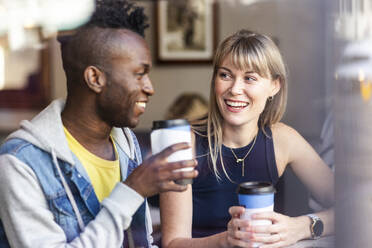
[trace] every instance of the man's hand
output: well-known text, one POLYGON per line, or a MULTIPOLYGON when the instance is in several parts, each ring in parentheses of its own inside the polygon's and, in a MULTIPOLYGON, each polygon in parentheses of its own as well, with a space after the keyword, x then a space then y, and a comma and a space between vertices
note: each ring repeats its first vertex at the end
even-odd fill
POLYGON ((180 192, 187 189, 187 185, 179 185, 173 182, 176 180, 185 179, 191 179, 196 177, 198 172, 196 170, 188 171, 180 171, 174 172, 174 170, 183 168, 194 167, 198 164, 196 160, 189 160, 174 162, 167 162, 167 158, 172 154, 177 151, 190 148, 189 143, 178 143, 165 149, 161 152, 151 157, 146 160, 132 172, 124 182, 126 184, 144 197, 148 197, 161 192, 172 191, 176 191, 180 192))

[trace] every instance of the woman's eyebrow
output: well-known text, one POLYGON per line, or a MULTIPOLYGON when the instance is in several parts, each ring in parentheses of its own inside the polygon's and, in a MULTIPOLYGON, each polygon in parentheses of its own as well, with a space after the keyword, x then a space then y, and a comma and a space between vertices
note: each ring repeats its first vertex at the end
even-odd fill
POLYGON ((220 69, 227 70, 225 71, 231 72, 231 70, 225 67, 218 67, 218 69, 220 69))
MULTIPOLYGON (((222 67, 218 67, 218 69, 222 69, 227 71, 231 73, 232 71, 228 68, 221 66, 222 67)), ((252 70, 249 70, 244 72, 246 74, 251 74, 256 73, 256 72, 252 70)))
POLYGON ((249 70, 251 71, 246 71, 245 74, 249 74, 247 73, 251 74, 256 73, 255 71, 249 70))

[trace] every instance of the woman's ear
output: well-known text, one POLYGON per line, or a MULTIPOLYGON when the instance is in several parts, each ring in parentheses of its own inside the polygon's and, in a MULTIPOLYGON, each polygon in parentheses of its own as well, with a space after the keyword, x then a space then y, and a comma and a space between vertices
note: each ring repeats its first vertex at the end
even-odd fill
POLYGON ((278 78, 272 81, 271 97, 272 96, 276 95, 279 91, 281 87, 280 78, 278 78))
POLYGON ((90 89, 96 93, 100 93, 105 85, 106 85, 106 78, 105 73, 98 68, 94 66, 88 66, 84 71, 84 76, 85 82, 90 89))

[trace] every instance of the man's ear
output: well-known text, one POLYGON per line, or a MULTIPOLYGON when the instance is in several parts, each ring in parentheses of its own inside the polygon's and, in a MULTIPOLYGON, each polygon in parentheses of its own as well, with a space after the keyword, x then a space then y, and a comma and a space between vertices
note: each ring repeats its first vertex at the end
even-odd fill
POLYGON ((100 93, 105 85, 106 85, 106 78, 105 73, 98 68, 94 66, 88 66, 84 71, 84 76, 85 82, 90 89, 96 93, 100 93))

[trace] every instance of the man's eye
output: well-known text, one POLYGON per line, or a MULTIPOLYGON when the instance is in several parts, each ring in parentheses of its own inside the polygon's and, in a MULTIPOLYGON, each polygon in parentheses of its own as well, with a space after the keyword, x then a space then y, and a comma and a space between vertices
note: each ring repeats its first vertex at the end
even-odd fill
POLYGON ((139 80, 143 78, 142 77, 146 75, 148 73, 144 72, 139 72, 141 73, 136 73, 136 76, 139 80))

